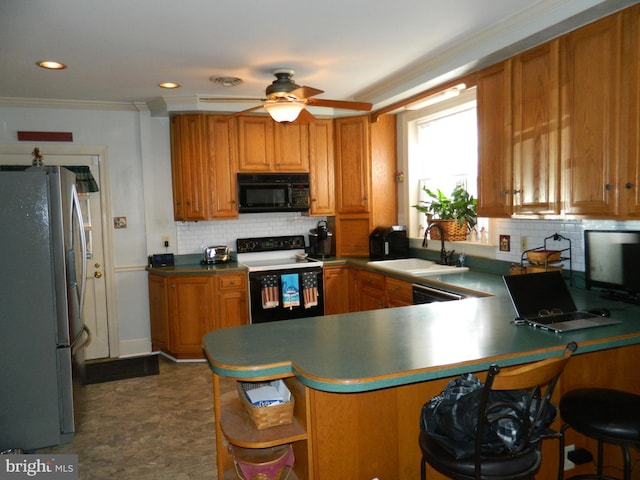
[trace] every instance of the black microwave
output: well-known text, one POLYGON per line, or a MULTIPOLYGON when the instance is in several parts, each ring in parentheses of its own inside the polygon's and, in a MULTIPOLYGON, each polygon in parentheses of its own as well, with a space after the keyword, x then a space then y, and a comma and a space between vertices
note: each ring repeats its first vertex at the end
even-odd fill
POLYGON ((309 175, 305 173, 275 174, 237 174, 238 190, 238 204, 240 213, 275 212, 304 212, 309 210, 309 175))

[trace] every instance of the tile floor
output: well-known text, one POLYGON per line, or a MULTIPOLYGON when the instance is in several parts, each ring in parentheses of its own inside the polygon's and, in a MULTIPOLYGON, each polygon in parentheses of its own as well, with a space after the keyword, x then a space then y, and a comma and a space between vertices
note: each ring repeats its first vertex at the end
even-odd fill
POLYGON ((77 414, 77 432, 72 443, 40 450, 36 453, 72 453, 78 455, 79 480, 217 480, 215 460, 215 436, 211 372, 206 363, 174 363, 160 357, 160 374, 84 386, 81 397, 76 400, 77 414))

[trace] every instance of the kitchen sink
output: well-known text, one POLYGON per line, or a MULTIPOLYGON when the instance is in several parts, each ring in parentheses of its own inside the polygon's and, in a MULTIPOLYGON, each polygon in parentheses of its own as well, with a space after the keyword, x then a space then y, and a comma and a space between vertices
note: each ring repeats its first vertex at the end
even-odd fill
POLYGON ((366 265, 376 268, 392 272, 409 274, 415 276, 421 276, 437 275, 457 273, 468 271, 468 267, 458 267, 438 264, 432 261, 416 258, 409 258, 405 259, 388 260, 374 261, 369 261, 366 265))

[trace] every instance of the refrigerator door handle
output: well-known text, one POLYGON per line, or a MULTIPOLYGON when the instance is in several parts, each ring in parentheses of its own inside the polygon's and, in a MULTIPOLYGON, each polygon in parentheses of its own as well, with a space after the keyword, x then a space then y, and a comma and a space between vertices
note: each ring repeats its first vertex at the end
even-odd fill
POLYGON ((71 353, 73 357, 75 355, 87 347, 91 343, 92 335, 90 329, 85 325, 83 325, 80 334, 75 338, 70 346, 71 348, 71 353))
POLYGON ((78 292, 79 298, 79 314, 82 315, 86 285, 87 265, 86 254, 87 256, 87 249, 85 232, 84 227, 84 220, 82 215, 81 206, 76 186, 74 183, 72 186, 72 215, 75 213, 77 219, 80 239, 81 257, 81 268, 80 287, 78 292))

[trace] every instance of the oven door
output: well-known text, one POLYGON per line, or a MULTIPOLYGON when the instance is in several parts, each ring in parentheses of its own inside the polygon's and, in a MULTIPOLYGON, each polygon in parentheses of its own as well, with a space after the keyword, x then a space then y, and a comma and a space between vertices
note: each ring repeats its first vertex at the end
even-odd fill
POLYGON ((249 272, 251 323, 261 323, 300 318, 304 318, 324 315, 323 298, 323 276, 321 267, 314 267, 310 268, 299 268, 253 272, 249 272), (292 278, 295 282, 296 275, 298 287, 298 300, 292 300, 288 293, 290 288, 288 284, 292 278), (303 282, 307 274, 311 274, 314 281, 310 282, 303 282), (293 306, 285 306, 285 302, 293 303, 293 306), (304 291, 307 285, 311 285, 307 292, 304 291), (262 291, 266 289, 271 289, 269 293, 262 291), (273 305, 277 298, 277 306, 273 305))

